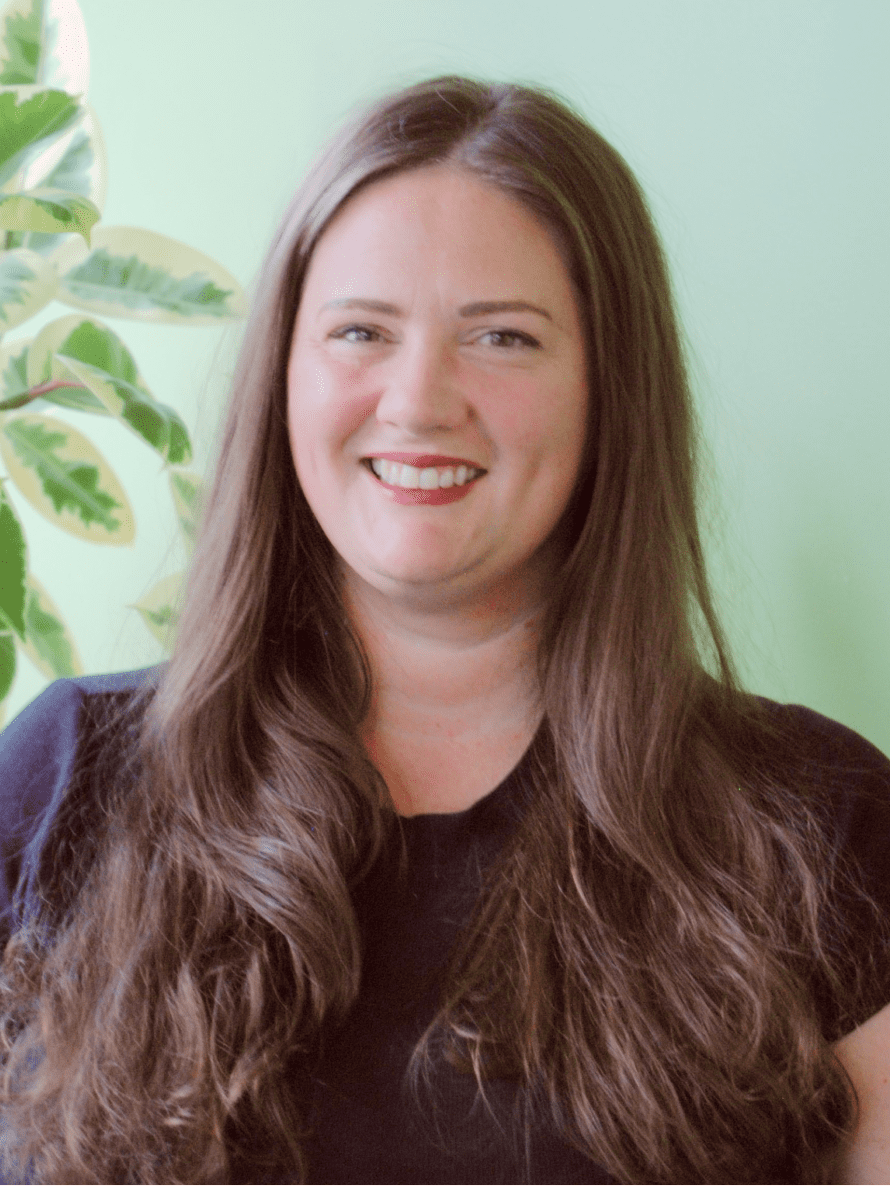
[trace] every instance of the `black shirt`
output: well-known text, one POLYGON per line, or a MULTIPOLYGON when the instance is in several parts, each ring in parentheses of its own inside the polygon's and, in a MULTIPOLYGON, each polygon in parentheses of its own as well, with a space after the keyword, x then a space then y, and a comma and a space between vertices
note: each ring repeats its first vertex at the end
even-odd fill
MULTIPOLYGON (((500 785, 465 812, 414 816, 402 821, 408 857, 406 878, 397 876, 397 854, 385 853, 361 887, 356 905, 365 947, 361 992, 345 1025, 325 1036, 323 1058, 314 1075, 310 1116, 313 1133, 308 1145, 309 1183, 604 1183, 616 1180, 566 1143, 549 1122, 537 1121, 527 1141, 514 1085, 505 1079, 486 1082, 487 1104, 478 1098, 475 1080, 437 1062, 431 1091, 416 1100, 404 1080, 409 1054, 436 1011, 438 980, 451 948, 474 905, 484 870, 501 850, 521 814, 525 757, 500 785)), ((0 734, 0 924, 7 934, 19 924, 38 862, 74 774, 95 749, 97 724, 107 708, 124 703, 157 670, 57 681, 0 734)), ((866 888, 890 917, 890 762, 869 743, 850 730, 801 706, 772 706, 803 733, 829 788, 836 844, 860 866, 866 888)), ((852 1029, 890 1000, 890 973, 854 1015, 843 1002, 823 1002, 823 1030, 831 1041, 852 1029)), ((286 1172, 275 1176, 245 1176, 245 1181, 293 1181, 286 1172)), ((863 932, 863 952, 875 940, 863 932)))

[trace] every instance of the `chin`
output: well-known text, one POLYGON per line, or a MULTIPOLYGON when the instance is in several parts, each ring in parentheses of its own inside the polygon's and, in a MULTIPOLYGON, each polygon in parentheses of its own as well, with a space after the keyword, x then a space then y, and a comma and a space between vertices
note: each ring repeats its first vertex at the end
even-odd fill
POLYGON ((437 587, 445 589, 453 586, 455 581, 459 581, 466 570, 463 566, 432 560, 421 562, 416 556, 402 563, 394 561, 383 561, 378 557, 373 566, 369 565, 364 568, 364 578, 381 591, 397 598, 401 591, 409 589, 418 590, 427 587, 433 590, 437 587))
POLYGON ((379 572, 379 576, 391 592, 398 592, 399 588, 405 586, 437 586, 450 581, 456 574, 453 569, 448 569, 437 566, 423 566, 415 565, 393 566, 379 572))

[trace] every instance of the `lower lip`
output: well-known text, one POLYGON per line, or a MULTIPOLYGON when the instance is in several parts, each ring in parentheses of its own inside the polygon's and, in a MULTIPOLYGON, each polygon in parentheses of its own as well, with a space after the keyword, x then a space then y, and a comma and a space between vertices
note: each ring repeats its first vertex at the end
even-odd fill
POLYGON ((372 479, 386 491, 394 502, 401 505, 442 505, 456 502, 467 496, 471 489, 480 478, 475 478, 459 486, 429 489, 409 488, 391 485, 372 474, 372 479))

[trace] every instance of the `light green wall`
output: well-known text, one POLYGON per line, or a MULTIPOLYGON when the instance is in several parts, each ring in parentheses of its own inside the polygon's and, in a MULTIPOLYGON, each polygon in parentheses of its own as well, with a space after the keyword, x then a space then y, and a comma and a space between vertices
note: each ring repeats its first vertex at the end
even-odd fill
MULTIPOLYGON (((748 684, 769 697, 807 704, 854 727, 890 753, 890 230, 890 69, 890 5, 883 0, 546 0, 388 0, 387 4, 350 0, 314 5, 295 0, 81 0, 92 50, 91 98, 104 129, 111 167, 105 222, 144 225, 181 239, 219 259, 249 287, 274 225, 310 157, 354 102, 428 74, 457 71, 548 83, 576 103, 625 155, 647 189, 667 244, 692 351, 696 386, 712 450, 716 508, 710 543, 725 616, 748 684)), ((140 536, 131 551, 93 549, 27 519, 33 564, 75 629, 88 670, 124 668, 152 661, 157 653, 134 614, 124 609, 161 575, 173 525, 166 492, 149 452, 104 423, 90 433, 118 462, 136 506, 140 536)), ((209 447, 235 337, 218 331, 115 322, 158 398, 176 404, 195 428, 202 453, 209 447)), ((38 690, 41 681, 23 671, 13 694, 13 711, 38 690)))

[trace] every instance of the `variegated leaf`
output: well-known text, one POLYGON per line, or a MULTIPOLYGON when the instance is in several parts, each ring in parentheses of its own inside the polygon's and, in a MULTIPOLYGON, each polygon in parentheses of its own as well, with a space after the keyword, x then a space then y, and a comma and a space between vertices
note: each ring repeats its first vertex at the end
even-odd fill
POLYGON ((0 85, 20 85, 36 83, 40 58, 43 0, 11 0, 0 13, 0 85))
POLYGON ((27 401, 28 384, 27 377, 27 358, 31 339, 18 339, 0 345, 0 412, 20 406, 27 401))
POLYGON ((122 486, 105 459, 88 439, 65 422, 47 416, 28 414, 8 418, 0 435, 0 451, 10 476, 23 495, 42 516, 73 535, 98 543, 121 545, 132 542, 135 532, 132 511, 122 486))
POLYGON ((203 487, 203 479, 200 475, 192 471, 178 469, 170 471, 169 478, 171 493, 181 528, 189 553, 193 550, 196 538, 198 518, 200 513, 200 497, 203 487))
MULTIPOLYGON (((107 179, 107 159, 103 136, 93 109, 87 106, 82 120, 41 153, 19 174, 17 190, 47 187, 79 194, 89 199, 100 211, 104 208, 107 179)), ((23 246, 44 255, 56 250, 71 237, 68 233, 53 234, 34 231, 7 232, 7 244, 12 247, 23 246)))
POLYGON ((23 529, 4 487, 0 484, 0 630, 12 630, 23 639, 25 633, 25 621, 27 554, 23 529))
POLYGON ((132 356, 123 342, 108 326, 78 314, 72 314, 47 325, 35 341, 29 353, 29 377, 33 386, 72 376, 111 414, 117 417, 129 428, 171 463, 178 464, 190 460, 191 446, 185 424, 173 409, 155 400, 142 379, 132 356))
POLYGON ((76 233, 89 243, 92 228, 100 217, 100 212, 90 200, 61 189, 40 188, 17 194, 0 195, 0 228, 16 231, 52 233, 76 233))
POLYGON ((13 638, 10 634, 0 634, 0 726, 2 726, 5 715, 3 703, 10 690, 14 679, 16 668, 16 650, 13 638))
POLYGON ((191 446, 185 425, 174 410, 156 400, 142 387, 112 376, 102 369, 60 354, 59 358, 71 371, 106 407, 137 435, 149 444, 167 461, 175 463, 186 462, 191 459, 191 446))
POLYGON ((22 650, 43 675, 49 679, 82 675, 83 668, 75 643, 56 606, 39 580, 31 574, 27 576, 27 597, 25 614, 26 634, 24 642, 20 644, 22 650))
POLYGON ((30 318, 52 299, 57 285, 57 276, 54 266, 35 252, 24 248, 0 252, 0 334, 30 318))
POLYGON ((28 375, 29 350, 36 339, 17 339, 0 345, 0 413, 20 409, 26 406, 33 411, 41 409, 50 403, 108 415, 107 409, 85 388, 70 386, 74 382, 69 370, 60 363, 58 370, 63 373, 62 379, 54 379, 41 385, 42 391, 35 396, 34 391, 38 384, 29 382, 28 375))
MULTIPOLYGON (((0 185, 4 185, 40 151, 47 147, 49 141, 58 137, 82 117, 83 109, 77 98, 62 91, 30 86, 0 87, 0 185)), ((30 229, 14 227, 10 229, 30 229)))
MULTIPOLYGON (((98 121, 92 108, 87 106, 83 120, 38 156, 24 171, 19 189, 46 187, 75 193, 89 199, 98 210, 104 209, 107 178, 107 163, 104 141, 98 121)), ((25 246, 44 255, 56 250, 70 237, 66 234, 53 234, 33 231, 13 233, 11 246, 25 246)))
POLYGON ((39 403, 35 401, 35 409, 45 402, 105 416, 110 414, 104 404, 84 385, 74 378, 69 368, 56 358, 55 351, 58 345, 65 340, 73 324, 81 320, 75 315, 68 315, 46 324, 30 345, 27 356, 26 389, 33 390, 39 387, 44 390, 39 403))
POLYGON ((246 312, 246 297, 240 285, 226 269, 202 253, 175 240, 141 228, 97 227, 92 236, 90 252, 80 242, 70 240, 53 257, 61 276, 58 299, 74 307, 105 315, 168 323, 217 324, 224 320, 242 318, 246 312))
POLYGON ((86 93, 89 79, 89 48, 83 16, 76 0, 10 0, 0 13, 0 85, 38 84, 78 94, 86 93))
POLYGON ((178 618, 179 601, 185 574, 179 572, 164 578, 155 585, 148 593, 132 606, 139 612, 144 623, 165 650, 172 650, 178 618))

